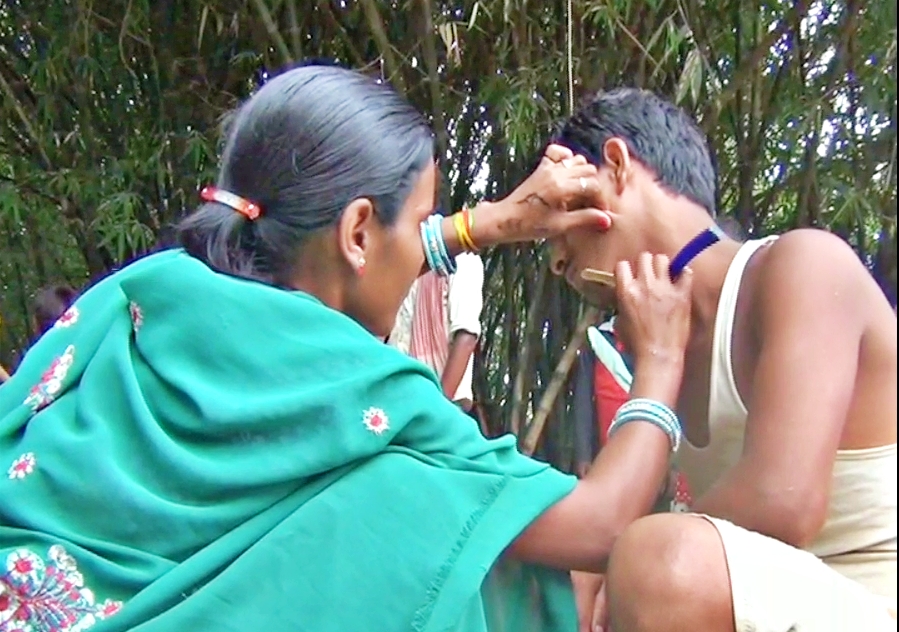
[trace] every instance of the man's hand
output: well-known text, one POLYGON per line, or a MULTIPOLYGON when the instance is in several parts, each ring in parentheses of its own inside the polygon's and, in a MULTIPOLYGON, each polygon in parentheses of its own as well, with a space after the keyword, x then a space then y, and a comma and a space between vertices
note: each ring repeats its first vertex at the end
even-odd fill
POLYGON ((578 616, 578 632, 606 632, 607 620, 606 595, 604 575, 572 571, 571 576, 578 616))

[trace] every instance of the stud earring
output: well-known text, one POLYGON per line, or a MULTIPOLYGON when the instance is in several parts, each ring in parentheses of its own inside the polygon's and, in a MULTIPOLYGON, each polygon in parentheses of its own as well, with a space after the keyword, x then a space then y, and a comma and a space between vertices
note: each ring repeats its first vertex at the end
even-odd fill
POLYGON ((366 262, 364 257, 360 257, 358 261, 357 269, 357 273, 360 277, 363 274, 366 262))

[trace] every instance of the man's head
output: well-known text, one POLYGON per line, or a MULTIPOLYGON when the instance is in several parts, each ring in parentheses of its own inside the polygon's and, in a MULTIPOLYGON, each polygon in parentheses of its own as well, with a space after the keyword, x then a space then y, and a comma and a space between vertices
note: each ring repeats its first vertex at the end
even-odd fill
POLYGON ((596 286, 582 282, 579 275, 586 266, 611 272, 620 260, 634 261, 642 251, 671 254, 694 235, 712 223, 715 212, 715 172, 705 139, 693 120, 683 110, 647 91, 625 88, 598 94, 562 125, 557 142, 588 158, 598 166, 599 194, 593 205, 609 213, 613 224, 603 233, 586 229, 573 231, 552 243, 552 269, 594 302, 605 303, 612 298, 596 286))

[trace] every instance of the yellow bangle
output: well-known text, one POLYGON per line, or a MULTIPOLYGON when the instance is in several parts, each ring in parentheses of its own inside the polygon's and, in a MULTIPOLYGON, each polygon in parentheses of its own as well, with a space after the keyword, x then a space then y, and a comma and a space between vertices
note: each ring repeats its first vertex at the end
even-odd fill
POLYGON ((465 234, 472 252, 477 253, 479 250, 474 241, 473 237, 474 215, 470 210, 466 209, 462 211, 463 221, 465 228, 465 234))
POLYGON ((463 249, 469 252, 476 252, 477 250, 471 237, 464 212, 453 214, 453 225, 455 229, 457 237, 463 249))

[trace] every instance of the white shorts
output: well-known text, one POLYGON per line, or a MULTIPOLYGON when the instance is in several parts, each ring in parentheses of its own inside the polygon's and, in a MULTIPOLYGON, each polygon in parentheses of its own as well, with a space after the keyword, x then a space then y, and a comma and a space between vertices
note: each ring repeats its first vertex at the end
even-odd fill
POLYGON ((795 548, 775 539, 744 529, 726 521, 702 515, 718 530, 724 547, 731 585, 736 632, 894 632, 897 628, 895 604, 870 592, 867 588, 832 569, 811 553, 795 548))

